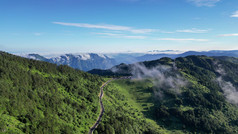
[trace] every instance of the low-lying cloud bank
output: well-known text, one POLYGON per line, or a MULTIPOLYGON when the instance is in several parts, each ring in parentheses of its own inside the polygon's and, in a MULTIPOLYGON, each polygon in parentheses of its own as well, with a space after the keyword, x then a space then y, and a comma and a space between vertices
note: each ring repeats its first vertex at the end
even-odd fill
POLYGON ((215 65, 217 65, 216 73, 217 71, 221 76, 217 78, 216 79, 216 80, 223 91, 223 93, 228 102, 232 103, 233 104, 238 105, 238 90, 231 82, 227 81, 225 81, 222 77, 226 76, 227 75, 221 64, 215 63, 215 65))
POLYGON ((167 90, 171 91, 177 94, 180 94, 181 91, 180 90, 181 88, 187 85, 187 83, 186 79, 181 76, 176 70, 177 69, 169 66, 161 65, 160 65, 156 67, 149 69, 144 66, 145 65, 139 64, 135 64, 132 70, 133 78, 140 79, 144 79, 149 78, 153 80, 154 85, 156 88, 155 94, 159 96, 159 97, 163 97, 163 92, 167 90))
POLYGON ((231 82, 227 82, 222 79, 222 77, 218 77, 217 80, 217 81, 219 84, 219 85, 223 91, 224 96, 226 97, 227 101, 233 104, 234 104, 238 105, 238 89, 234 87, 234 86, 231 82))

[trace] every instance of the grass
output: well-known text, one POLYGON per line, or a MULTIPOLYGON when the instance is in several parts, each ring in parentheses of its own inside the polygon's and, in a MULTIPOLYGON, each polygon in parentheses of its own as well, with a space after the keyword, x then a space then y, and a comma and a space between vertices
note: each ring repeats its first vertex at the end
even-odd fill
MULTIPOLYGON (((121 101, 117 103, 124 103, 122 104, 116 104, 119 105, 126 106, 127 110, 132 112, 132 114, 134 114, 133 118, 145 119, 145 122, 158 129, 161 133, 165 134, 170 133, 179 133, 177 134, 183 133, 183 132, 179 130, 175 130, 169 131, 165 129, 159 125, 160 123, 155 120, 152 119, 154 119, 154 115, 153 111, 155 99, 153 89, 153 84, 151 80, 115 80, 110 83, 111 86, 112 84, 117 91, 117 92, 125 97, 123 102, 121 101)), ((112 91, 107 91, 111 89, 110 88, 106 88, 108 89, 103 91, 105 91, 105 97, 104 95, 105 103, 105 107, 111 107, 114 105, 108 102, 113 102, 113 100, 117 98, 113 95, 109 93, 112 91)), ((182 109, 185 109, 183 110, 189 109, 188 107, 182 109)))
POLYGON ((152 81, 140 81, 134 80, 130 81, 126 80, 118 80, 113 82, 113 84, 115 84, 118 89, 128 100, 129 104, 133 105, 136 108, 140 111, 144 112, 145 113, 151 110, 148 109, 150 109, 154 106, 152 98, 152 91, 149 91, 149 87, 150 88, 154 85, 150 82, 152 81))
MULTIPOLYGON (((147 123, 150 123, 151 125, 160 129, 161 133, 169 133, 181 134, 185 132, 180 129, 182 126, 177 125, 181 123, 175 118, 171 118, 171 123, 173 122, 170 127, 165 129, 163 126, 163 121, 153 120, 155 119, 153 111, 154 111, 154 106, 158 100, 159 99, 155 97, 153 88, 154 84, 153 84, 152 80, 148 79, 144 80, 116 80, 111 83, 115 85, 119 92, 123 94, 127 99, 127 101, 133 108, 138 110, 139 115, 141 115, 141 117, 145 117, 147 123)), ((191 110, 194 108, 192 107, 187 107, 189 106, 183 107, 184 106, 180 107, 183 111, 191 110)), ((165 100, 167 101, 171 100, 167 98, 169 100, 165 100)))

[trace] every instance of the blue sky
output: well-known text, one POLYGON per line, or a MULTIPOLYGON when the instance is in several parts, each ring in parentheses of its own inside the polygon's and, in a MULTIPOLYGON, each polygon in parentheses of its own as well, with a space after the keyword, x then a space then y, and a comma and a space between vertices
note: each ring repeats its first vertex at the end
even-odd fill
POLYGON ((151 50, 165 50, 169 49, 185 51, 190 50, 227 50, 238 49, 238 0, 0 0, 0 50, 15 53, 66 53, 89 52, 124 52, 128 51, 139 52, 145 52, 151 50))

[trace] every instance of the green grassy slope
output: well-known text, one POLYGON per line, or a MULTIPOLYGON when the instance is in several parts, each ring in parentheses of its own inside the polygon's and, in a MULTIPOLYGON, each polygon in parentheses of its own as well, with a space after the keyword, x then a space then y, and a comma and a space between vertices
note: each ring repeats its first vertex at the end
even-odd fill
MULTIPOLYGON (((150 134, 163 134, 168 132, 155 123, 157 122, 145 117, 143 112, 146 111, 146 108, 137 102, 135 96, 130 93, 125 86, 127 86, 127 80, 118 80, 111 82, 104 90, 105 93, 103 101, 105 108, 105 113, 104 113, 102 121, 94 133, 97 134, 143 134, 141 133, 150 134)), ((145 105, 149 105, 150 104, 146 102, 142 103, 145 105)), ((147 93, 148 97, 151 95, 147 93)), ((147 85, 144 87, 147 88, 147 85)), ((149 84, 151 83, 146 83, 149 84)))

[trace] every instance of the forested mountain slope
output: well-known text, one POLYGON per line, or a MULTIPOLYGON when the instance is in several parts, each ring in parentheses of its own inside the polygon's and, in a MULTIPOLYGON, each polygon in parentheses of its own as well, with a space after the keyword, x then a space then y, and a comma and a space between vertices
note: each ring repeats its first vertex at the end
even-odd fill
POLYGON ((0 52, 0 132, 11 133, 34 133, 38 134, 49 133, 53 134, 54 133, 87 133, 89 129, 96 119, 99 112, 98 99, 99 88, 104 80, 100 77, 91 75, 78 70, 73 69, 67 66, 58 66, 54 64, 22 58, 2 52, 0 52))
MULTIPOLYGON (((160 126, 168 130, 164 133, 169 133, 173 132, 180 133, 206 133, 227 134, 238 133, 238 64, 234 63, 235 59, 227 57, 225 59, 202 56, 189 56, 184 58, 178 58, 174 60, 167 58, 163 58, 159 60, 138 63, 129 65, 123 64, 106 71, 101 70, 100 74, 112 75, 113 76, 123 74, 132 75, 134 79, 130 81, 126 80, 115 81, 112 85, 115 93, 121 91, 122 96, 120 98, 137 108, 138 111, 142 112, 145 117, 154 121, 160 126)), ((102 123, 98 129, 99 133, 105 127, 102 123)), ((104 119, 104 124, 110 123, 110 120, 104 119)))

